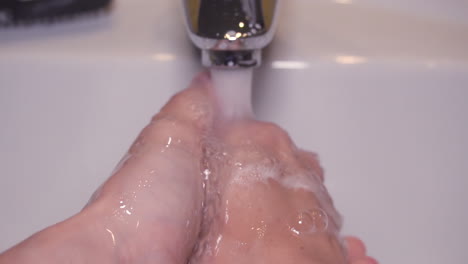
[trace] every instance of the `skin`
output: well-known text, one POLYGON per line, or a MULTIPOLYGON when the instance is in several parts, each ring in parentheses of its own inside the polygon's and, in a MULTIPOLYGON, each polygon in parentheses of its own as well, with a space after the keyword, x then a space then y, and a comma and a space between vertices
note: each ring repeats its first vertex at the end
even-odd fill
POLYGON ((339 227, 339 218, 325 189, 321 188, 320 194, 303 189, 285 187, 278 179, 285 179, 294 175, 309 175, 314 185, 323 186, 323 173, 315 156, 294 146, 287 133, 275 125, 256 121, 248 117, 229 120, 222 115, 208 74, 204 73, 196 77, 188 89, 174 96, 143 130, 113 174, 95 193, 86 207, 79 213, 34 235, 0 255, 0 263, 187 263, 188 259, 193 263, 320 263, 376 264, 375 260, 367 256, 365 247, 361 240, 353 237, 345 238, 346 251, 341 245, 336 233, 339 227), (322 208, 328 217, 329 224, 327 230, 299 236, 290 230, 291 225, 297 224, 297 213, 312 208, 322 208), (239 179, 252 179, 266 172, 262 169, 265 162, 278 161, 275 178, 261 181, 251 181, 247 184, 239 179), (204 181, 202 170, 210 168, 210 176, 217 180, 204 181), (217 206, 203 208, 214 197, 218 200, 217 206), (220 147, 216 151, 208 152, 213 144, 220 147), (223 151, 227 157, 218 157, 223 151))

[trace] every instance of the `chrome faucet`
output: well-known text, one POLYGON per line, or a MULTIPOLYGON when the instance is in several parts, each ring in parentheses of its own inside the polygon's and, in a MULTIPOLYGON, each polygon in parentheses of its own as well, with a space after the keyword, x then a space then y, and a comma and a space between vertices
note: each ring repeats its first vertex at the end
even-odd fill
POLYGON ((202 50, 202 65, 209 67, 240 68, 249 67, 255 67, 261 65, 261 49, 267 46, 273 38, 276 26, 276 20, 279 0, 182 0, 184 5, 186 21, 188 32, 191 39, 196 46, 202 50))

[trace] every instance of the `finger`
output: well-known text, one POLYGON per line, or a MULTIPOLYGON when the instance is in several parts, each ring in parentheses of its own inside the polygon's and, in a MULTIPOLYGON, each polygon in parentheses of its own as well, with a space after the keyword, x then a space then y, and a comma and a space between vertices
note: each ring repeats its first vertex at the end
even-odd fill
POLYGON ((358 260, 360 260, 366 257, 366 248, 364 243, 359 239, 358 238, 349 236, 350 237, 345 237, 345 241, 348 253, 348 258, 349 258, 351 262, 358 260))
POLYGON ((186 123, 199 129, 205 129, 212 123, 215 104, 215 99, 212 88, 211 80, 208 72, 203 72, 194 78, 189 88, 173 96, 170 100, 153 119, 154 122, 161 118, 168 117, 186 123))
POLYGON ((308 170, 312 172, 314 176, 320 180, 323 184, 324 178, 324 173, 323 169, 320 164, 318 157, 318 155, 312 152, 302 150, 298 150, 298 157, 303 167, 308 170))

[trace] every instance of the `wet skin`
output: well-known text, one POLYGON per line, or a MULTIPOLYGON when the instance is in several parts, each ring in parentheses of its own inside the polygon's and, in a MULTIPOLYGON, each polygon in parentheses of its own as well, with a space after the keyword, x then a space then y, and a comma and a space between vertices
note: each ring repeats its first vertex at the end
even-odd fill
POLYGON ((338 234, 341 220, 323 184, 323 172, 315 155, 297 148, 285 131, 273 124, 260 122, 248 117, 232 119, 220 115, 220 106, 213 91, 209 75, 205 73, 196 77, 188 89, 174 96, 143 130, 112 175, 95 193, 86 207, 73 217, 40 232, 0 255, 0 263, 62 263, 66 261, 74 263, 284 263, 327 263, 375 264, 375 260, 367 256, 364 245, 359 239, 349 237, 344 240, 345 248, 338 234))

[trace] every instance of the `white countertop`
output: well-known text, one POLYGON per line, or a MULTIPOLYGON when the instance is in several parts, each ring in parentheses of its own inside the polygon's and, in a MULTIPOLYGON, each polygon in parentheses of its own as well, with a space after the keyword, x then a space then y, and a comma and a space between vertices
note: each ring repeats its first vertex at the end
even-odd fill
MULTIPOLYGON (((369 252, 383 263, 464 264, 468 258, 465 239, 468 235, 468 159, 468 2, 457 0, 335 0, 284 0, 278 34, 266 52, 264 64, 256 71, 254 99, 259 118, 276 122, 288 130, 298 145, 319 153, 326 171, 326 183, 345 218, 345 233, 361 236, 368 244, 369 252)), ((0 252, 35 232, 80 210, 95 188, 107 177, 142 127, 173 93, 185 87, 200 68, 198 54, 192 47, 184 31, 179 1, 121 0, 116 2, 111 13, 58 24, 0 29, 0 202, 0 252)))

